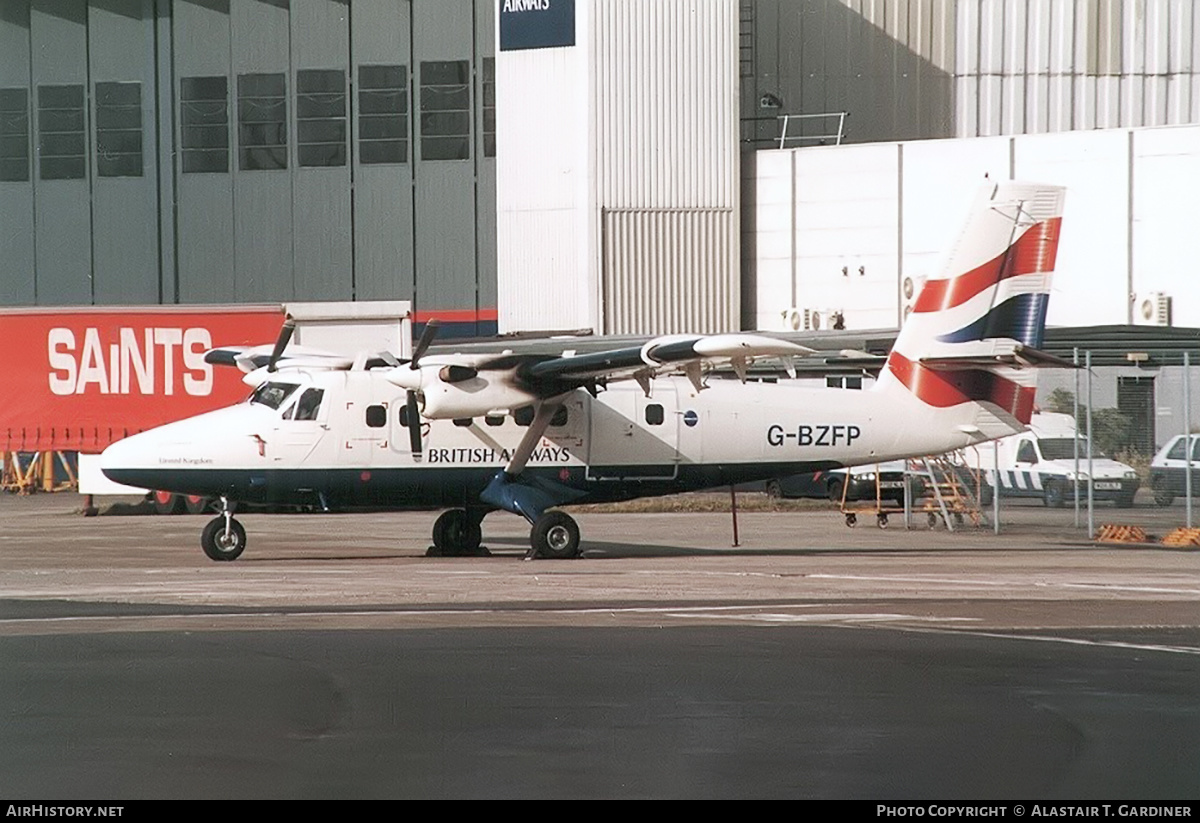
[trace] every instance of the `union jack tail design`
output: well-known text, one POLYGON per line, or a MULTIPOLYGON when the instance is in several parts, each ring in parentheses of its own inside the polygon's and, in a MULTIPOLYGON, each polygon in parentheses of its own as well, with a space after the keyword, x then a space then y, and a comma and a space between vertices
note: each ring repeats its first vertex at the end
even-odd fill
POLYGON ((1053 360, 1041 353, 1051 280, 1057 253, 1065 190, 1056 186, 1010 182, 985 185, 948 260, 943 277, 929 280, 920 291, 878 382, 880 390, 906 392, 930 410, 952 411, 962 431, 976 430, 989 439, 1025 429, 1033 411, 1037 366, 1053 360))

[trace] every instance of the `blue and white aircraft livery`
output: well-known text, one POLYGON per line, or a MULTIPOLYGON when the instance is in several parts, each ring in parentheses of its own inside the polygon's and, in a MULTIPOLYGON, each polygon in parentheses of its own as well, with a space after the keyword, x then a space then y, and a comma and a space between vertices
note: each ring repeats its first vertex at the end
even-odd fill
POLYGON ((289 346, 294 324, 287 320, 274 346, 212 349, 206 361, 239 367, 254 390, 244 403, 141 433, 112 445, 102 455, 102 471, 115 482, 184 494, 219 497, 224 510, 202 530, 202 549, 214 560, 234 560, 246 548, 246 530, 231 514, 237 502, 311 504, 336 508, 446 509, 433 525, 433 550, 445 556, 480 553, 483 518, 498 509, 521 515, 531 523, 531 556, 566 558, 579 554, 578 524, 557 506, 631 499, 944 452, 1023 431, 1031 418, 1036 367, 1065 365, 1040 350, 1061 222, 1064 189, 1042 184, 986 184, 940 277, 925 283, 874 386, 867 391, 807 385, 810 381, 746 382, 747 366, 754 358, 780 358, 794 375, 794 358, 814 355, 812 350, 763 334, 655 337, 644 345, 589 354, 430 354, 436 324, 428 325, 408 362, 386 353, 363 352, 347 357, 289 346), (739 380, 718 378, 710 368, 728 363, 739 380))

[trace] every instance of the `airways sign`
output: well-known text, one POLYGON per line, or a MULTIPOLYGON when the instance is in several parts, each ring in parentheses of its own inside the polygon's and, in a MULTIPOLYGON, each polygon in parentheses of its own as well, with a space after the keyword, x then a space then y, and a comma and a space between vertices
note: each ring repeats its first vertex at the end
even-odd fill
POLYGON ((216 345, 258 344, 276 337, 283 318, 280 307, 217 307, 202 310, 169 308, 136 310, 73 309, 59 310, 15 310, 0 313, 0 371, 6 388, 0 407, 0 450, 76 449, 96 452, 122 436, 237 402, 247 391, 237 371, 215 370, 203 360, 206 351, 216 345))
POLYGON ((500 46, 501 51, 574 46, 575 42, 575 0, 500 0, 499 14, 500 46))

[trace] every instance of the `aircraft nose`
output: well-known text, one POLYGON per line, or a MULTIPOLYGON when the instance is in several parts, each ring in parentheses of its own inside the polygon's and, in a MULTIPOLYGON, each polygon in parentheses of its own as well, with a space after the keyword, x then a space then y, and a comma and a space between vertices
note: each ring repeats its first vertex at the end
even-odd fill
POLYGON ((145 468, 153 464, 147 461, 154 455, 147 432, 122 439, 110 445, 100 455, 100 466, 102 473, 111 480, 121 482, 120 478, 128 471, 145 468))

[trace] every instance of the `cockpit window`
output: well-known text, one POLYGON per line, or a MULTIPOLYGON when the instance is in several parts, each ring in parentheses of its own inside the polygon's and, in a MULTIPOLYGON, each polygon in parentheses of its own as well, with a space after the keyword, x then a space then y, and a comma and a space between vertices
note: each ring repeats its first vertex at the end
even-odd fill
POLYGON ((260 404, 274 410, 279 409, 287 398, 298 388, 298 384, 271 382, 267 382, 258 386, 249 398, 250 404, 260 404))
POLYGON ((295 416, 295 420, 316 420, 318 415, 323 397, 323 389, 309 388, 303 394, 300 398, 297 404, 295 416))

